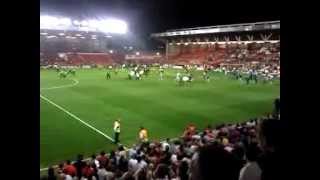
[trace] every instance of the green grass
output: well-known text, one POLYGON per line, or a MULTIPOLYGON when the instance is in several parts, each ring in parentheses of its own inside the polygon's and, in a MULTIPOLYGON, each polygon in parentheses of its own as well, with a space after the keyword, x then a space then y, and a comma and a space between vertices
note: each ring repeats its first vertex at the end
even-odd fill
MULTIPOLYGON (((232 80, 221 74, 214 74, 209 83, 202 80, 200 72, 196 72, 194 82, 188 87, 178 87, 174 80, 175 70, 167 70, 163 81, 158 80, 158 74, 154 72, 147 78, 140 81, 133 81, 127 80, 127 72, 120 72, 116 77, 112 72, 112 80, 105 80, 105 71, 93 69, 91 70, 78 70, 75 78, 80 82, 76 86, 58 89, 42 90, 41 94, 106 134, 112 137, 112 128, 114 119, 121 117, 121 142, 128 147, 137 141, 137 132, 140 126, 146 127, 149 131, 149 135, 152 140, 158 140, 170 137, 180 136, 186 124, 191 122, 202 128, 209 124, 216 124, 228 122, 237 122, 260 116, 272 111, 273 101, 280 93, 279 81, 273 84, 256 84, 246 85, 236 80, 232 80)), ((44 167, 61 162, 67 159, 73 159, 79 153, 89 156, 102 150, 108 151, 116 147, 111 142, 43 99, 39 99, 41 103, 40 126, 40 166, 44 167)), ((41 70, 41 89, 56 86, 61 86, 74 83, 71 79, 59 79, 56 72, 49 70, 41 70)))

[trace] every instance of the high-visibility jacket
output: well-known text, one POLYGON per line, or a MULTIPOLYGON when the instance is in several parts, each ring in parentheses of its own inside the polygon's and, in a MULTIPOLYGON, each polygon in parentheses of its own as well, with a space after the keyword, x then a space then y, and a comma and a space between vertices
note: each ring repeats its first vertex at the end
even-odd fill
POLYGON ((119 133, 120 133, 120 123, 116 121, 115 123, 114 121, 114 132, 119 133))

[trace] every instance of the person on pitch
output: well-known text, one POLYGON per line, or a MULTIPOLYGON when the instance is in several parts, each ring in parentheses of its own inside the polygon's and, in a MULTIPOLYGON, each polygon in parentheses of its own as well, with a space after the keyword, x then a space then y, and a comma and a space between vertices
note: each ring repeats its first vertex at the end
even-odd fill
POLYGON ((148 142, 148 134, 147 129, 143 128, 145 127, 140 127, 139 136, 140 143, 141 142, 143 143, 148 142))
POLYGON ((110 79, 111 77, 111 75, 109 71, 107 71, 106 75, 106 79, 110 79))
POLYGON ((120 134, 120 119, 119 117, 116 121, 115 119, 114 125, 114 129, 113 127, 114 133, 114 143, 116 144, 120 142, 119 138, 120 134))
POLYGON ((163 76, 164 72, 163 66, 162 68, 161 66, 159 71, 160 73, 160 80, 163 80, 163 76))

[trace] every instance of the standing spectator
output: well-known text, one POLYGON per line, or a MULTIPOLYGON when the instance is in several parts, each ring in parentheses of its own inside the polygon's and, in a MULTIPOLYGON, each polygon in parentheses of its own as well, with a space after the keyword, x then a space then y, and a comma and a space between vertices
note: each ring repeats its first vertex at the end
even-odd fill
POLYGON ((137 161, 137 156, 132 158, 131 158, 128 163, 128 170, 133 172, 134 173, 139 169, 138 160, 137 161))
POLYGON ((98 161, 96 156, 94 153, 91 157, 90 164, 91 165, 95 164, 96 167, 99 167, 99 161, 98 161))
POLYGON ((83 167, 81 171, 82 177, 88 180, 92 180, 92 178, 94 174, 94 169, 88 164, 90 163, 85 163, 85 166, 83 167))
POLYGON ((178 175, 180 180, 187 180, 189 179, 188 170, 189 169, 188 164, 186 161, 182 161, 179 167, 178 171, 178 175))
POLYGON ((156 180, 169 180, 170 178, 170 170, 168 166, 164 164, 159 164, 156 169, 154 173, 154 175, 156 180))
POLYGON ((103 165, 105 167, 107 164, 108 166, 109 160, 104 151, 101 151, 100 155, 97 159, 99 163, 99 165, 103 165))
POLYGON ((106 169, 102 164, 98 169, 97 175, 98 173, 99 180, 108 180, 110 179, 115 175, 111 172, 106 170, 106 169))
POLYGON ((162 150, 163 151, 167 150, 166 149, 166 147, 169 147, 169 151, 170 149, 170 143, 169 145, 170 140, 168 137, 165 142, 164 140, 161 144, 162 150))
POLYGON ((220 180, 238 180, 239 173, 234 156, 230 153, 223 149, 223 146, 214 144, 208 145, 200 148, 199 152, 194 154, 191 165, 191 175, 190 180, 213 180, 215 179, 220 180))
POLYGON ((118 163, 118 167, 120 171, 124 172, 128 171, 128 161, 126 157, 125 159, 125 157, 121 155, 118 163))
POLYGON ((276 100, 274 102, 274 113, 277 118, 280 114, 280 98, 276 98, 276 100))
POLYGON ((83 154, 82 156, 81 154, 77 156, 77 161, 73 164, 76 169, 78 179, 80 179, 82 176, 82 170, 86 165, 85 161, 84 163, 83 160, 83 154))
POLYGON ((63 169, 63 173, 67 175, 70 175, 72 177, 76 176, 76 171, 77 171, 75 167, 71 164, 70 160, 67 160, 65 165, 63 169))
POLYGON ((57 178, 54 172, 54 171, 53 167, 49 167, 48 170, 48 180, 57 180, 57 178))
POLYGON ((260 151, 256 144, 250 144, 248 148, 247 147, 246 156, 247 162, 243 168, 241 169, 239 177, 239 180, 260 180, 261 178, 261 170, 258 164, 257 163, 257 159, 260 152, 260 151))
POLYGON ((282 121, 273 119, 266 119, 259 124, 258 129, 259 142, 261 147, 262 147, 262 154, 259 158, 258 163, 261 168, 262 171, 261 176, 261 180, 278 179, 282 179, 281 175, 282 169, 281 160, 279 152, 281 150, 280 146, 282 141, 283 132, 285 132, 282 126, 282 121))

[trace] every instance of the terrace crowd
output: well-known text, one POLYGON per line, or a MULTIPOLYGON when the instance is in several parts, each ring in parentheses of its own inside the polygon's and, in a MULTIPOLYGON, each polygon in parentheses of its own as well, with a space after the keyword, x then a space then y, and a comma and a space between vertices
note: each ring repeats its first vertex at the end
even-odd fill
POLYGON ((117 150, 112 150, 108 155, 103 151, 98 155, 92 155, 90 160, 84 161, 82 155, 78 155, 77 160, 73 163, 69 160, 60 164, 58 168, 49 167, 48 176, 42 179, 59 180, 167 180, 258 180, 279 179, 281 172, 281 163, 279 153, 281 149, 283 129, 282 121, 280 119, 280 99, 275 100, 275 114, 261 118, 253 119, 246 122, 234 124, 223 124, 213 128, 209 125, 203 130, 199 130, 196 126, 191 124, 186 127, 180 138, 174 139, 167 139, 162 142, 158 142, 154 141, 135 144, 129 150, 120 145, 117 150))

